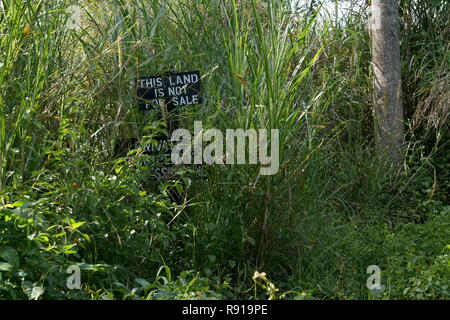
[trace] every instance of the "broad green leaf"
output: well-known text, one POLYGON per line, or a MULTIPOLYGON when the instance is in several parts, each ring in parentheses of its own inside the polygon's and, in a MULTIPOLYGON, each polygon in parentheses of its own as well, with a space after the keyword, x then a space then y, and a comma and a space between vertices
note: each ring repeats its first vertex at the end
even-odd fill
POLYGON ((135 279, 136 283, 138 283, 141 287, 145 287, 144 288, 150 285, 150 283, 146 280, 141 278, 137 278, 135 279))
POLYGON ((90 244, 91 240, 88 234, 81 233, 81 234, 90 244))
POLYGON ((19 207, 23 206, 26 202, 25 200, 20 200, 15 202, 11 205, 14 207, 19 207))
POLYGON ((16 251, 16 250, 10 247, 7 247, 0 249, 0 257, 4 260, 11 264, 14 269, 20 268, 19 267, 19 256, 16 251))
POLYGON ((180 195, 181 194, 183 193, 183 187, 180 183, 176 183, 175 186, 175 187, 180 195))
POLYGON ((63 247, 64 253, 69 255, 70 254, 75 254, 76 252, 77 251, 71 249, 76 245, 74 244, 69 244, 71 245, 66 245, 63 247))
POLYGON ((84 222, 75 222, 75 220, 71 219, 70 218, 71 227, 72 229, 76 229, 80 227, 82 225, 86 223, 84 222))
POLYGON ((0 262, 0 271, 5 271, 10 272, 13 268, 13 266, 9 263, 4 262, 0 262))

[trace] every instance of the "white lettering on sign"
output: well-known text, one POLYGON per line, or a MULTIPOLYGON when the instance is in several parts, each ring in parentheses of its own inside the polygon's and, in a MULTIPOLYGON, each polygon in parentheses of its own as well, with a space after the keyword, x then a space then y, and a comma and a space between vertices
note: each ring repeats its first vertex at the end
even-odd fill
POLYGON ((171 103, 172 102, 174 106, 184 106, 196 104, 199 104, 199 101, 198 96, 200 95, 193 95, 192 97, 186 96, 188 97, 182 97, 184 96, 179 97, 175 97, 171 99, 171 103))
POLYGON ((168 91, 169 96, 177 96, 181 94, 187 94, 187 92, 186 87, 170 87, 169 86, 168 91))
POLYGON ((176 86, 188 84, 193 84, 199 81, 199 78, 197 74, 187 74, 183 75, 171 76, 167 79, 169 79, 169 82, 170 86, 176 86))
POLYGON ((154 77, 150 78, 146 78, 138 79, 138 86, 142 88, 151 88, 162 87, 164 83, 162 78, 160 77, 154 77))
POLYGON ((161 76, 150 76, 136 79, 137 91, 137 96, 141 99, 140 110, 150 110, 148 100, 164 99, 167 104, 172 107, 177 106, 186 106, 190 105, 201 104, 203 101, 201 94, 201 79, 199 71, 191 71, 193 72, 171 73, 161 76))

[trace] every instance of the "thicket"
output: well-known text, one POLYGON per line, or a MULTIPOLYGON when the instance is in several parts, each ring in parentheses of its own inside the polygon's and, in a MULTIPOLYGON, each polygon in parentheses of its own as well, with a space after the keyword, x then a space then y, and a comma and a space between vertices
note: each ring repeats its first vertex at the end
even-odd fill
POLYGON ((400 1, 403 87, 408 134, 405 163, 399 172, 391 172, 373 155, 372 80, 370 43, 367 28, 367 8, 350 12, 339 21, 321 20, 313 6, 293 12, 287 2, 273 0, 79 1, 83 18, 80 28, 67 28, 69 1, 45 0, 3 0, 0 24, 0 299, 128 299, 261 298, 310 299, 445 299, 449 297, 450 204, 449 61, 449 7, 446 1, 400 1), (200 178, 190 170, 181 168, 173 178, 159 182, 150 176, 155 166, 139 147, 119 155, 116 146, 122 138, 139 139, 143 147, 164 131, 159 113, 138 111, 133 82, 136 77, 171 71, 201 70, 204 103, 173 115, 185 128, 192 128, 194 120, 202 120, 205 126, 219 128, 263 128, 280 130, 280 171, 276 176, 258 176, 258 166, 207 166, 207 177, 200 178), (369 292, 366 286, 367 266, 380 265, 384 292, 369 292), (82 270, 82 290, 69 290, 66 285, 68 266, 77 264, 82 270))

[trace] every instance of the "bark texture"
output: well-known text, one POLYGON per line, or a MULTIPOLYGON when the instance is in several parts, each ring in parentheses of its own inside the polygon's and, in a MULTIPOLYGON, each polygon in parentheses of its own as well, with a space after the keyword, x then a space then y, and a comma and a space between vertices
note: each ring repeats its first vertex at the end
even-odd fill
POLYGON ((372 18, 370 24, 372 42, 374 77, 374 106, 373 110, 375 125, 375 139, 376 149, 379 156, 383 157, 393 165, 396 166, 400 165, 403 159, 404 131, 401 80, 400 55, 398 0, 372 0, 372 18))

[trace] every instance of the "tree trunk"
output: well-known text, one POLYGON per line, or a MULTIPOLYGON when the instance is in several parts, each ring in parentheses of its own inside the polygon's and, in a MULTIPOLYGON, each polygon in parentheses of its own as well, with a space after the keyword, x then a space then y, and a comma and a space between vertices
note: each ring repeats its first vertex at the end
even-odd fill
POLYGON ((398 0, 372 0, 372 19, 370 23, 372 42, 374 77, 374 109, 373 109, 375 129, 375 142, 377 154, 386 160, 388 165, 400 166, 403 160, 404 131, 401 80, 400 57, 399 29, 398 0))

